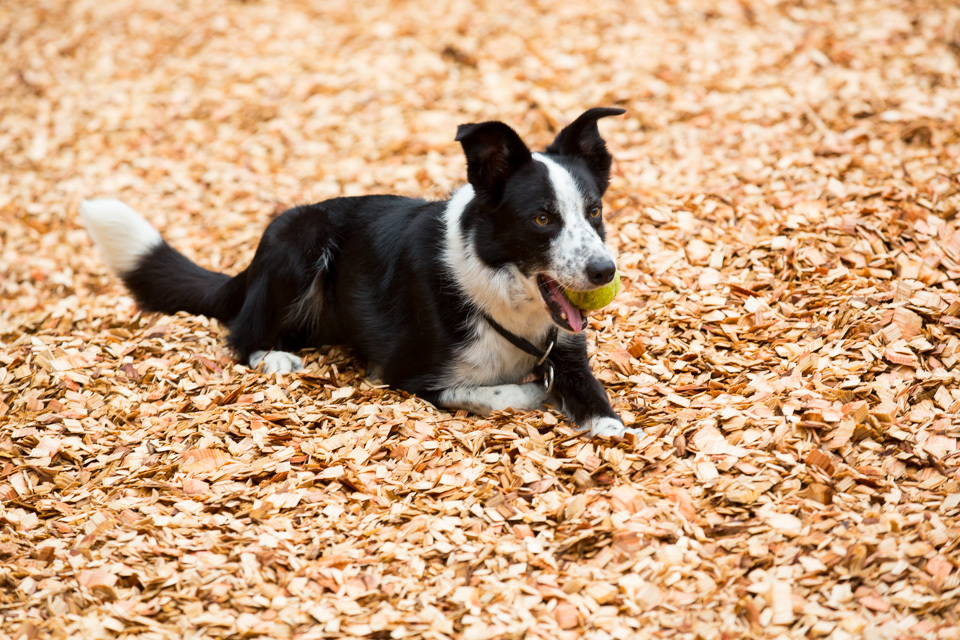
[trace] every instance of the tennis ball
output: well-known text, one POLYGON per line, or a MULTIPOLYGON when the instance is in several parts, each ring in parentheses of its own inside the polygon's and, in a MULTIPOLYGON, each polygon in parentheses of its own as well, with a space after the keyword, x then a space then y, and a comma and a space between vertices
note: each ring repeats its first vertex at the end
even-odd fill
POLYGON ((581 310, 595 310, 600 309, 608 305, 621 290, 621 281, 619 272, 617 272, 613 280, 608 284, 600 288, 588 291, 563 290, 568 300, 581 310))

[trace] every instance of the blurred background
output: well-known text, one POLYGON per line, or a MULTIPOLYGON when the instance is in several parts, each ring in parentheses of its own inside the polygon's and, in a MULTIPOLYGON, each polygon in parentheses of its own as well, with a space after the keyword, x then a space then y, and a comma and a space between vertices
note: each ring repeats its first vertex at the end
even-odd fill
MULTIPOLYGON (((127 200, 174 236, 203 228, 224 238, 213 247, 198 236, 216 266, 250 241, 245 229, 260 227, 268 215, 293 203, 380 190, 441 197, 463 178, 464 164, 453 136, 458 123, 500 118, 540 145, 588 106, 608 105, 628 108, 627 117, 602 125, 617 157, 616 207, 639 208, 681 195, 719 193, 732 202, 763 194, 762 201, 782 209, 796 199, 814 199, 826 191, 830 178, 859 185, 902 173, 900 163, 923 151, 915 171, 930 177, 956 160, 960 8, 950 1, 719 1, 570 3, 217 1, 213 2, 34 1, 3 4, 0 38, 0 203, 6 252, 72 229, 79 197, 114 196, 127 200)), ((7 267, 21 272, 7 252, 7 267)))

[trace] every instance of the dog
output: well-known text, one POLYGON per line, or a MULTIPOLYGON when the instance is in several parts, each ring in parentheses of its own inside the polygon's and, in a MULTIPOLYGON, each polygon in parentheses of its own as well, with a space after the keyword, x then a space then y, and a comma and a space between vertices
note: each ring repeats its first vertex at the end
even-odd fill
POLYGON ((563 295, 563 289, 590 290, 609 284, 616 275, 616 263, 605 242, 601 199, 608 186, 612 158, 598 128, 598 119, 625 114, 621 108, 590 108, 562 130, 543 152, 532 152, 513 129, 499 121, 460 125, 456 137, 466 157, 468 182, 443 202, 388 195, 344 197, 289 209, 269 223, 248 267, 233 277, 202 268, 168 245, 155 228, 129 206, 115 200, 84 200, 80 207, 81 217, 111 270, 120 277, 143 310, 170 314, 179 311, 216 318, 229 327, 228 342, 240 361, 268 372, 293 372, 303 367, 297 349, 344 343, 368 363, 370 376, 442 407, 484 414, 502 409, 534 410, 553 399, 577 427, 599 437, 622 436, 629 431, 612 408, 603 387, 590 371, 584 334, 585 314, 563 295))

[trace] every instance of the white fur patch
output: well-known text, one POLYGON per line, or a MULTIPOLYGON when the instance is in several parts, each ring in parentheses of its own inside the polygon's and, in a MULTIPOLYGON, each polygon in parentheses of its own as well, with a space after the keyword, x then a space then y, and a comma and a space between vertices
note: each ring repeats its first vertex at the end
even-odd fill
POLYGON ((250 356, 248 365, 252 368, 257 368, 262 362, 263 366, 262 371, 267 374, 277 373, 288 373, 301 370, 303 367, 301 358, 292 353, 281 351, 255 351, 250 356))
POLYGON ((547 166, 548 175, 554 190, 563 223, 560 233, 551 243, 551 264, 553 272, 549 274, 566 288, 577 290, 589 290, 596 287, 587 277, 586 266, 592 262, 607 259, 615 262, 613 256, 595 229, 591 226, 586 217, 584 196, 578 187, 576 181, 565 168, 551 159, 540 154, 533 154, 533 158, 547 166))
POLYGON ((128 273, 136 267, 139 260, 162 242, 159 232, 137 212, 127 205, 115 199, 99 199, 97 200, 83 200, 80 205, 80 214, 89 232, 111 270, 120 275, 128 273))
POLYGON ((324 305, 324 286, 323 273, 328 270, 334 259, 334 252, 333 247, 325 247, 322 252, 314 267, 314 278, 308 291, 297 300, 289 311, 291 318, 302 327, 309 328, 319 327, 324 305))
MULTIPOLYGON (((552 321, 538 290, 535 279, 524 277, 516 267, 491 268, 478 257, 471 244, 464 238, 461 225, 463 211, 474 197, 473 186, 467 185, 456 192, 445 210, 446 244, 444 259, 454 280, 472 302, 509 331, 539 345, 543 343, 552 325, 552 321)), ((469 342, 467 348, 456 355, 443 384, 450 387, 491 385, 518 381, 532 370, 535 360, 509 343, 486 322, 478 318, 473 329, 475 338, 469 342)))
POLYGON ((523 411, 539 409, 547 399, 547 394, 542 384, 534 382, 521 385, 512 384, 483 387, 457 387, 446 389, 441 392, 439 399, 440 405, 447 408, 464 409, 480 414, 486 414, 497 410, 511 409, 523 411))
POLYGON ((622 437, 627 433, 633 433, 639 436, 643 434, 643 430, 632 428, 626 428, 624 424, 618 419, 604 416, 596 416, 586 420, 582 427, 589 432, 590 436, 609 437, 622 437))
MULTIPOLYGON (((516 382, 520 381, 533 370, 536 362, 533 357, 515 347, 494 330, 486 321, 479 319, 475 324, 473 330, 475 336, 462 351, 455 354, 453 365, 449 370, 448 384, 455 386, 459 385, 476 386, 516 382)), ((541 344, 542 340, 533 343, 541 344)))

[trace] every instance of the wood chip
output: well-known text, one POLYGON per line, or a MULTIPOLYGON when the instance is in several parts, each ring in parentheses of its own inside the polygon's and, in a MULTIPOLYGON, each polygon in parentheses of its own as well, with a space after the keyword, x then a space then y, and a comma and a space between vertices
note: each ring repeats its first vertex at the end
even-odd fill
POLYGON ((792 590, 789 584, 783 581, 778 580, 774 580, 771 584, 768 595, 768 599, 772 610, 772 614, 771 623, 778 625, 788 625, 792 623, 795 617, 793 611, 792 590))
POLYGON ((829 455, 818 449, 813 449, 808 453, 805 461, 808 464, 814 465, 822 470, 829 476, 833 476, 835 469, 833 462, 829 456, 829 455))
POLYGON ((3 2, 0 36, 0 626, 9 637, 171 637, 578 638, 689 637, 956 638, 960 633, 960 474, 960 120, 960 14, 954 1, 627 3, 433 3, 155 2, 3 2), (376 382, 351 352, 335 346, 303 351, 304 371, 271 377, 237 364, 226 345, 227 327, 206 317, 140 312, 90 242, 76 214, 82 197, 120 197, 158 226, 168 241, 204 267, 235 275, 248 265, 266 224, 289 205, 378 192, 440 200, 467 179, 456 125, 500 119, 538 151, 584 108, 622 105, 629 113, 599 123, 614 158, 604 204, 606 230, 625 288, 608 307, 590 314, 586 342, 592 366, 621 416, 643 434, 622 442, 583 438, 557 408, 482 416, 444 410, 376 382))

